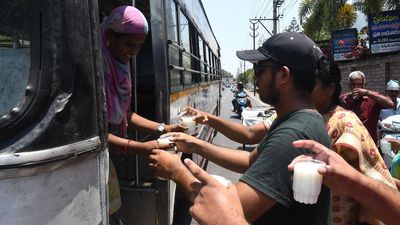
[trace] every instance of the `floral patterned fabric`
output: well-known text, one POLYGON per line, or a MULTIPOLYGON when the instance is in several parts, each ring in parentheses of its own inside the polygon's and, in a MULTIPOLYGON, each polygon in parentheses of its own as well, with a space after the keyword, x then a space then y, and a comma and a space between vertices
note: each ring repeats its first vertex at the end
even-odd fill
MULTIPOLYGON (((351 165, 365 175, 376 180, 383 182, 392 187, 396 188, 395 184, 388 169, 385 164, 371 136, 360 120, 353 112, 345 110, 340 110, 336 111, 333 111, 323 117, 327 125, 327 131, 331 139, 334 150, 344 158, 351 165)), ((362 207, 349 196, 347 196, 332 192, 332 216, 334 225, 351 225, 356 224, 357 221, 364 222, 368 222, 371 224, 379 224, 379 221, 371 217, 370 213, 366 212, 362 207)))

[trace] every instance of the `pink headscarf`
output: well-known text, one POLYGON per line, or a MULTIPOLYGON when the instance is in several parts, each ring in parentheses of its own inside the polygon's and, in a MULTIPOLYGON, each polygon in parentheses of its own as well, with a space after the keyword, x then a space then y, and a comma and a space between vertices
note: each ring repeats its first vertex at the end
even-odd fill
POLYGON ((143 14, 137 9, 131 6, 121 6, 113 9, 109 16, 104 19, 101 25, 101 45, 103 56, 105 95, 106 99, 108 123, 115 125, 120 125, 121 136, 126 137, 127 121, 127 114, 130 104, 132 87, 131 82, 131 78, 129 64, 124 64, 116 60, 111 54, 107 46, 106 31, 109 29, 117 33, 130 34, 148 34, 148 24, 143 14))

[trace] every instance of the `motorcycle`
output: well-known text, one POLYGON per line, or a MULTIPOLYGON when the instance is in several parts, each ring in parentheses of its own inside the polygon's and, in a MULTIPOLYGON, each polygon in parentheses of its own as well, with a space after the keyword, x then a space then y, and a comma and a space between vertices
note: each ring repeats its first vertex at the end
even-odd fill
MULTIPOLYGON (((400 115, 392 115, 394 116, 390 116, 385 119, 381 121, 378 121, 378 127, 380 130, 381 144, 381 150, 383 151, 383 143, 382 139, 387 138, 400 139, 400 115)), ((387 167, 390 168, 392 161, 395 156, 395 154, 391 149, 389 145, 389 150, 383 152, 384 154, 383 153, 383 158, 387 167)))
POLYGON ((239 92, 238 91, 235 95, 235 97, 232 102, 234 107, 233 110, 235 112, 241 117, 241 114, 243 110, 244 109, 251 106, 250 100, 247 98, 247 94, 243 91, 239 92))

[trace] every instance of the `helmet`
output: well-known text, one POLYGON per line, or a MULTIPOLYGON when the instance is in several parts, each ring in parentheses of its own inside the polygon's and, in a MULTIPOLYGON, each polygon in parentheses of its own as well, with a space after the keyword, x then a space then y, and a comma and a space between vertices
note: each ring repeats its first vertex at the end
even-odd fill
POLYGON ((386 90, 389 91, 400 91, 400 86, 398 82, 393 80, 390 80, 386 85, 386 90))
POLYGON ((237 85, 238 90, 239 89, 243 89, 244 87, 243 83, 242 82, 238 82, 237 85))

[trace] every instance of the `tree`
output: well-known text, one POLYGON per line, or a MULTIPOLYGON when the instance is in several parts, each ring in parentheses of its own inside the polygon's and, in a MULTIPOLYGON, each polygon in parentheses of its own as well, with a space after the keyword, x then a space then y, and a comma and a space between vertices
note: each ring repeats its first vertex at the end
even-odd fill
POLYGON ((293 18, 290 23, 288 27, 285 28, 285 31, 288 32, 299 32, 300 30, 300 26, 295 18, 293 16, 293 18))
POLYGON ((233 74, 232 74, 229 72, 223 69, 221 69, 221 77, 224 78, 233 78, 233 74))
POLYGON ((344 29, 352 27, 356 19, 356 8, 352 5, 346 3, 346 0, 303 0, 300 5, 299 11, 299 15, 301 23, 304 29, 304 33, 311 38, 315 40, 323 40, 330 39, 332 30, 340 29, 344 29))
POLYGON ((255 77, 254 74, 254 72, 252 68, 251 69, 247 69, 244 73, 240 73, 237 77, 238 82, 239 81, 241 81, 245 84, 251 82, 253 82, 255 77))
POLYGON ((383 10, 391 10, 400 9, 400 1, 398 0, 355 0, 353 4, 356 8, 364 13, 366 20, 369 13, 379 12, 383 10))
POLYGON ((355 23, 357 16, 356 8, 354 6, 347 4, 343 4, 339 9, 337 13, 337 17, 336 19, 337 21, 336 28, 341 29, 351 28, 354 23, 355 23))

